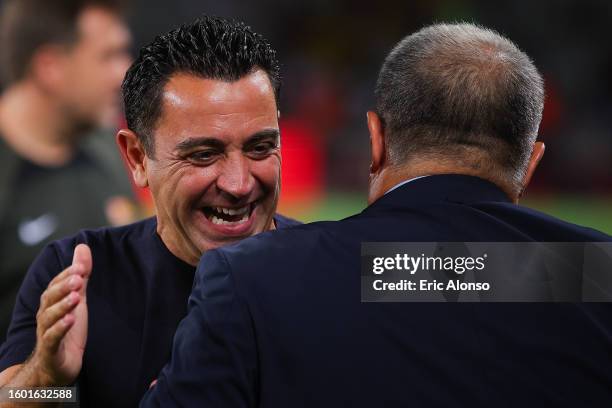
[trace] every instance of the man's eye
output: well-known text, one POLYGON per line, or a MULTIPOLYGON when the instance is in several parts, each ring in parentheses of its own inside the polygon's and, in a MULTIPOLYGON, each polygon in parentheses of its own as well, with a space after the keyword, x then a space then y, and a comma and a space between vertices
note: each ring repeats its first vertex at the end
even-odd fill
POLYGON ((216 155, 215 151, 209 150, 205 150, 203 151, 198 151, 191 154, 188 157, 190 160, 200 162, 207 162, 213 159, 216 155))
POLYGON ((260 143, 254 146, 253 145, 252 151, 256 154, 266 154, 268 153, 276 147, 274 143, 269 142, 265 142, 267 143, 260 143))

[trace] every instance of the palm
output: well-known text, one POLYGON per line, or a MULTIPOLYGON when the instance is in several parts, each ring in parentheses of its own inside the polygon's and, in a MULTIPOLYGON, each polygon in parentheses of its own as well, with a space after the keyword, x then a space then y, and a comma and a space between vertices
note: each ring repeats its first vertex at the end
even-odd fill
POLYGON ((83 355, 87 338, 88 322, 88 312, 86 302, 82 301, 75 309, 75 322, 61 342, 55 358, 57 366, 63 377, 67 378, 67 382, 72 383, 81 370, 83 355))

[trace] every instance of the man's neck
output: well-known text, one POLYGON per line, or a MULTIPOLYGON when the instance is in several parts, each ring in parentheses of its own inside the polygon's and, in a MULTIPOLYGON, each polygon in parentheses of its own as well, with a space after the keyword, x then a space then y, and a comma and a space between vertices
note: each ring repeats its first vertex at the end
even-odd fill
POLYGON ((8 145, 19 155, 28 160, 41 166, 56 167, 67 163, 73 156, 75 149, 75 138, 71 131, 71 127, 67 119, 49 96, 33 84, 25 82, 11 86, 2 96, 0 103, 0 134, 8 145))
POLYGON ((414 162, 409 165, 400 167, 401 166, 394 167, 388 166, 381 170, 378 174, 371 176, 368 203, 371 204, 390 190, 402 182, 420 177, 447 174, 458 174, 478 177, 489 181, 495 184, 506 193, 511 200, 516 201, 516 195, 510 185, 494 175, 490 173, 483 173, 480 169, 476 169, 469 167, 459 167, 455 165, 450 165, 442 162, 438 163, 433 163, 426 161, 421 162, 414 162))
MULTIPOLYGON (((168 226, 157 216, 157 225, 156 232, 165 247, 177 258, 184 262, 193 266, 197 266, 203 253, 195 244, 192 240, 186 238, 176 233, 176 227, 168 226)), ((263 232, 268 231, 276 230, 276 222, 273 217, 271 223, 263 232)), ((227 242, 228 245, 234 242, 227 242)))

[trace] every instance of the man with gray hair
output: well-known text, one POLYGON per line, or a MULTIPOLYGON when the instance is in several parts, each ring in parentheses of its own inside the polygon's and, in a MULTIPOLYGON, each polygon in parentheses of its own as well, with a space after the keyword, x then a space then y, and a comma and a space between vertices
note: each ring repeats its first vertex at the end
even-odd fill
POLYGON ((385 128, 389 164, 396 169, 409 166, 411 172, 422 166, 428 167, 437 162, 453 171, 482 177, 498 185, 515 201, 527 184, 526 176, 531 155, 536 165, 543 153, 543 143, 535 142, 544 104, 543 80, 532 61, 509 40, 492 31, 469 24, 450 25, 441 24, 428 27, 400 42, 386 59, 379 76, 376 88, 376 101, 377 115, 369 114, 370 126, 385 128))
MULTIPOLYGON (((402 40, 386 58, 376 85, 376 111, 368 112, 371 154, 369 205, 363 212, 341 221, 304 225, 248 239, 236 245, 208 251, 199 263, 187 315, 177 329, 171 359, 161 373, 155 386, 146 394, 140 406, 306 407, 557 406, 609 406, 612 401, 612 310, 609 304, 577 303, 458 303, 451 290, 440 303, 411 302, 397 293, 412 274, 407 273, 388 283, 385 294, 362 284, 400 269, 401 259, 385 258, 386 273, 373 278, 368 262, 374 248, 363 243, 546 242, 611 242, 612 237, 516 205, 544 152, 544 144, 535 142, 543 108, 543 80, 531 60, 509 40, 490 30, 469 24, 441 24, 428 27, 402 40)), ((504 264, 516 261, 510 255, 502 254, 504 264)), ((493 270, 483 272, 477 279, 487 279, 493 270)), ((452 270, 439 279, 451 282, 452 270)), ((435 247, 450 256, 443 243, 435 247)), ((505 276, 508 283, 519 276, 505 276)))

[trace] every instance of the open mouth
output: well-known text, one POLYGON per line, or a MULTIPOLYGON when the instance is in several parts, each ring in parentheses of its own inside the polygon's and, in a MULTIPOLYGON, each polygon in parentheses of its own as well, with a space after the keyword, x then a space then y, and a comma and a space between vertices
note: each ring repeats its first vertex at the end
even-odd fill
POLYGON ((207 219, 212 223, 218 225, 236 225, 247 222, 252 213, 257 203, 251 203, 242 207, 235 208, 223 207, 204 207, 203 211, 207 219))

